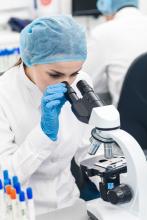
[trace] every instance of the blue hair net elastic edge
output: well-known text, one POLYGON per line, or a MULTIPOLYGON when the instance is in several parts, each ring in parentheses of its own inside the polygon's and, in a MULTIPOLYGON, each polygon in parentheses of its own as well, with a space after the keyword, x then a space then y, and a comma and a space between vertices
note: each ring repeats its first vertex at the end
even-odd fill
POLYGON ((65 57, 64 59, 62 58, 46 60, 38 62, 33 62, 33 64, 26 62, 25 63, 25 59, 22 58, 22 59, 26 66, 31 67, 34 65, 41 64, 50 64, 62 62, 71 62, 80 61, 78 62, 83 61, 85 61, 87 57, 86 54, 84 59, 82 55, 82 57, 80 56, 78 56, 74 58, 75 57, 70 58, 66 57, 68 58, 65 57))

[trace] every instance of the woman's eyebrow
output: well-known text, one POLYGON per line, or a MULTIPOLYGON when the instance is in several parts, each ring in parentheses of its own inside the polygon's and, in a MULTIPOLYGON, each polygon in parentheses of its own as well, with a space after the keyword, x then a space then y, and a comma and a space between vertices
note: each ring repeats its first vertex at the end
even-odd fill
MULTIPOLYGON (((52 72, 47 71, 47 73, 54 74, 62 75, 66 75, 67 74, 57 71, 53 70, 49 70, 52 72)), ((70 75, 71 75, 75 74, 81 70, 81 68, 75 72, 71 73, 70 75)))

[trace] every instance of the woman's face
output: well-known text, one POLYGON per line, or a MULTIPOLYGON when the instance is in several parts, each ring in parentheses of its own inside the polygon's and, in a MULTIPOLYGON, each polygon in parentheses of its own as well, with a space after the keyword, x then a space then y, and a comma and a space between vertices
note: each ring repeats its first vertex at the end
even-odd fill
POLYGON ((44 91, 48 85, 56 84, 61 82, 66 81, 71 85, 76 78, 78 74, 78 73, 82 67, 83 63, 82 61, 76 61, 74 62, 63 62, 51 64, 38 64, 31 67, 26 67, 26 71, 25 69, 26 74, 30 79, 30 80, 34 82, 38 88, 42 91, 44 91))

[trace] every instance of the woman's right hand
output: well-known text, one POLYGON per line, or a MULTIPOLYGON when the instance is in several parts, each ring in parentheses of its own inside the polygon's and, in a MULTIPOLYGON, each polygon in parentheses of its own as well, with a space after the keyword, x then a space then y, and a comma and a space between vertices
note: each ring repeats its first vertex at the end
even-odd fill
POLYGON ((41 127, 43 131, 51 140, 56 141, 59 128, 59 115, 62 107, 66 101, 65 94, 67 91, 66 85, 63 83, 59 83, 57 84, 48 86, 43 95, 41 103, 41 127))

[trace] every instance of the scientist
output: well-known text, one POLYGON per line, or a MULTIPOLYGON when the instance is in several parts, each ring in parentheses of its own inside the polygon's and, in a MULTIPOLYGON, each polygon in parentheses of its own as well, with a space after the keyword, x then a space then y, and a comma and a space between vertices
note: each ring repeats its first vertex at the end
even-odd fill
POLYGON ((84 29, 69 16, 52 16, 54 17, 39 18, 35 20, 23 29, 20 35, 20 54, 21 58, 19 62, 0 77, 0 162, 1 170, 8 169, 11 175, 17 175, 24 186, 29 184, 33 189, 37 215, 69 205, 80 195, 70 170, 71 159, 76 155, 77 161, 80 161, 87 153, 89 135, 89 126, 78 121, 72 112, 70 104, 66 101, 65 94, 67 90, 66 85, 61 82, 66 81, 74 87, 77 81, 84 79, 90 82, 89 77, 80 71, 86 58, 86 43, 84 29))
POLYGON ((84 66, 83 70, 87 72, 92 77, 95 91, 101 95, 109 93, 111 96, 113 105, 117 105, 119 99, 120 93, 124 78, 128 68, 133 60, 139 55, 147 51, 147 16, 142 15, 138 8, 139 3, 138 0, 99 0, 97 3, 98 10, 105 16, 107 22, 101 24, 94 28, 90 34, 88 45, 88 57, 87 61, 84 66))

